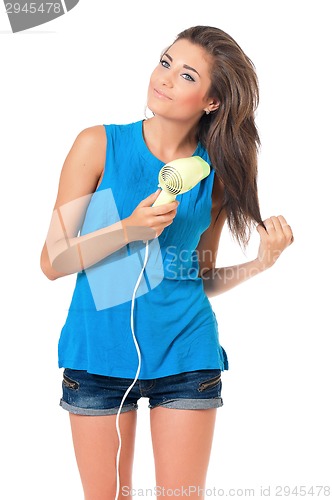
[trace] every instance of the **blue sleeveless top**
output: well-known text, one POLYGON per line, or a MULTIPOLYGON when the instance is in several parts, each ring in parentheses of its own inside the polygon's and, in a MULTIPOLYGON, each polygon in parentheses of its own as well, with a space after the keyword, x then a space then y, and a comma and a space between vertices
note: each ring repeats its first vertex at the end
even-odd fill
MULTIPOLYGON (((217 318, 204 291, 202 278, 198 277, 199 265, 196 250, 202 233, 210 226, 214 172, 212 167, 210 174, 190 190, 176 197, 180 202, 173 223, 165 228, 158 238, 149 240, 148 251, 148 260, 135 295, 133 318, 134 334, 141 353, 141 367, 137 379, 151 379, 201 369, 213 369, 229 370, 226 352, 219 343, 217 318)), ((131 313, 133 292, 142 270, 145 256, 145 242, 133 241, 89 268, 77 273, 76 283, 65 323, 61 331, 58 347, 58 367, 86 370, 91 373, 114 377, 135 378, 138 366, 138 357, 131 328, 131 313)), ((82 235, 110 225, 129 216, 139 203, 158 188, 158 174, 164 164, 150 152, 143 138, 143 120, 134 123, 122 125, 104 125, 107 137, 106 157, 102 181, 91 198, 80 233, 82 235)), ((207 152, 199 142, 194 155, 200 156, 210 164, 207 152)))

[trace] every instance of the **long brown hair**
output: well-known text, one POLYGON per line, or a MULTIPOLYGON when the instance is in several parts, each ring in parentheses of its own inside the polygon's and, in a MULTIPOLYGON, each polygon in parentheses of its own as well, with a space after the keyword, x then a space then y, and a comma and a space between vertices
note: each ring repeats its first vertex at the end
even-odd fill
POLYGON ((185 39, 202 47, 212 58, 211 77, 211 85, 208 96, 219 99, 220 105, 217 110, 209 114, 204 114, 200 120, 198 128, 198 138, 207 151, 216 174, 224 186, 225 198, 217 217, 218 218, 223 208, 226 209, 228 225, 231 232, 241 246, 246 247, 249 241, 252 228, 254 222, 262 223, 257 192, 257 158, 260 140, 254 117, 259 100, 259 93, 258 82, 254 64, 231 36, 218 28, 207 26, 195 26, 181 32, 175 40, 185 39))

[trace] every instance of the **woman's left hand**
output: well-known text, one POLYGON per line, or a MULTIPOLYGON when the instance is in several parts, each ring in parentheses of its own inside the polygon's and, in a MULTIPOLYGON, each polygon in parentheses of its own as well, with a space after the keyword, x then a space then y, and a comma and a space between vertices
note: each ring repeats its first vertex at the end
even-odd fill
POLYGON ((266 229, 260 223, 256 227, 261 239, 257 259, 263 270, 272 266, 276 261, 280 255, 289 245, 293 243, 294 239, 291 227, 289 225, 283 216, 279 215, 280 216, 273 216, 263 221, 266 229))

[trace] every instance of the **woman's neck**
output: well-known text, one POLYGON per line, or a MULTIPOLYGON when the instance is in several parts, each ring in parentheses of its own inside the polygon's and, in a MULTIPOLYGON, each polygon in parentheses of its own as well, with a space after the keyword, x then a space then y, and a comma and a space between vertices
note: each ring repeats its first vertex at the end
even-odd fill
POLYGON ((180 158, 188 157, 192 155, 197 147, 196 127, 191 127, 186 124, 164 119, 158 116, 143 121, 143 133, 146 144, 152 154, 159 158, 165 163, 180 158))

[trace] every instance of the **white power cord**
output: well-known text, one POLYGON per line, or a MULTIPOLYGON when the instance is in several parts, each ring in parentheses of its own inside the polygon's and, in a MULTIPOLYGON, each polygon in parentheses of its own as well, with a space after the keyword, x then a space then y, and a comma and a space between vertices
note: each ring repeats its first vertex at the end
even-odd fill
POLYGON ((131 327, 133 338, 138 355, 139 361, 138 368, 134 380, 127 390, 122 400, 117 414, 116 423, 116 427, 119 439, 119 446, 117 454, 116 464, 117 478, 117 486, 115 500, 117 500, 119 495, 120 484, 119 469, 119 462, 121 447, 121 437, 118 422, 122 406, 124 401, 126 397, 137 380, 141 365, 141 356, 139 347, 136 339, 134 333, 133 314, 135 298, 135 295, 145 268, 148 256, 148 240, 146 240, 145 257, 142 270, 135 286, 132 298, 131 313, 131 327))

